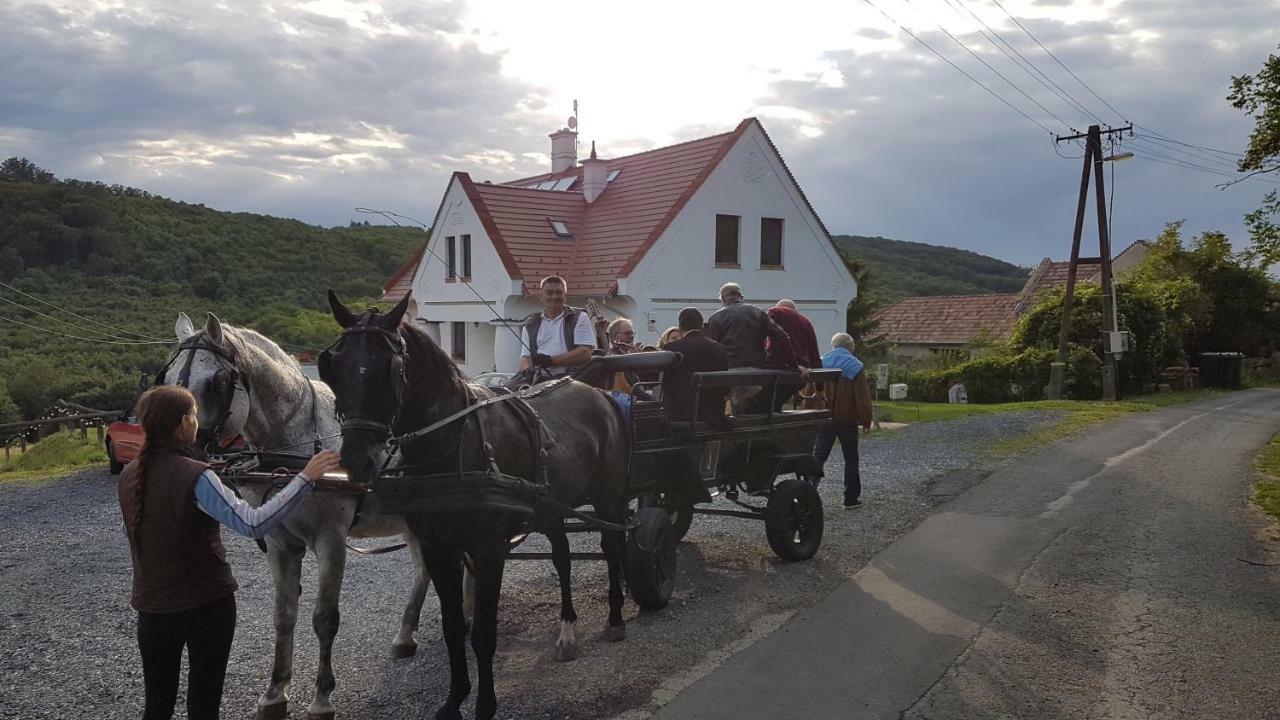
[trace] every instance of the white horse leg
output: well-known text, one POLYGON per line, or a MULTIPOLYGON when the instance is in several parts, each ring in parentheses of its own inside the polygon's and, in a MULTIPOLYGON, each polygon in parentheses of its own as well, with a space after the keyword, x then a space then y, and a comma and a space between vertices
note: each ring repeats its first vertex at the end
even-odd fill
POLYGON ((406 532, 404 538, 412 557, 415 570, 415 578, 408 602, 403 613, 399 630, 392 644, 392 658, 408 658, 415 654, 418 646, 416 635, 419 625, 421 612, 430 582, 430 576, 425 563, 421 546, 416 537, 411 533, 406 532))
POLYGON ((345 526, 335 531, 316 537, 314 549, 317 557, 319 585, 313 617, 313 628, 318 639, 319 653, 315 697, 307 712, 307 720, 332 720, 335 713, 330 697, 336 683, 332 667, 332 649, 339 626, 339 602, 345 567, 346 554, 345 541, 345 526))
POLYGON ((301 566, 306 545, 289 543, 286 539, 282 539, 283 531, 278 531, 267 539, 268 559, 274 586, 274 606, 275 650, 270 684, 258 701, 256 716, 257 720, 282 720, 287 716, 288 692, 292 677, 294 637, 301 583, 301 566))

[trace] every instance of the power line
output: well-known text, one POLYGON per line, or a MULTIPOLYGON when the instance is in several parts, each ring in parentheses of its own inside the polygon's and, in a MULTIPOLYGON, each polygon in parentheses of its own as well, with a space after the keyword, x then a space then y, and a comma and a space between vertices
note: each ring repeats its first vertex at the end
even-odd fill
MULTIPOLYGON (((979 16, 962 0, 945 0, 959 15, 959 8, 962 8, 993 35, 980 31, 996 48, 1012 61, 1030 77, 1038 82, 1072 108, 1102 125, 1106 124, 1101 118, 1073 97, 1009 42, 1002 35, 979 16), (1001 47, 1001 43, 1022 61, 1021 63, 1001 47)), ((1079 132, 1074 127, 1073 132, 1079 132)))
POLYGON ((1243 157, 1241 153, 1226 151, 1209 147, 1182 142, 1144 126, 1136 124, 1134 125, 1152 135, 1176 144, 1238 158, 1243 157))
POLYGON ((1238 169, 1238 156, 1233 157, 1216 151, 1198 149, 1198 147, 1188 143, 1142 132, 1137 137, 1145 138, 1150 142, 1154 142, 1171 150, 1204 160, 1208 163, 1218 163, 1228 165, 1234 170, 1238 169))
POLYGON ((5 321, 39 331, 68 338, 100 344, 121 345, 142 345, 169 344, 176 341, 176 338, 169 340, 137 341, 121 341, 105 340, 101 338, 87 338, 51 330, 6 317, 0 315, 0 320, 5 321))
MULTIPOLYGON (((976 59, 1044 112, 1052 117, 1069 130, 1076 131, 1069 124, 1038 101, 1002 73, 987 62, 953 34, 934 19, 934 24, 953 41, 966 51, 969 55, 976 59)), ((903 0, 909 5, 919 11, 912 0, 903 0)))
POLYGON ((994 4, 998 7, 1034 41, 1038 46, 1100 102, 1127 123, 1125 115, 1117 110, 1096 93, 1093 89, 1071 70, 1053 53, 1042 43, 1014 16, 1001 4, 1000 0, 993 0, 994 4))
POLYGON ((21 309, 49 319, 62 324, 79 330, 97 334, 107 338, 112 338, 120 340, 132 340, 130 338, 101 331, 88 327, 69 322, 45 313, 7 298, 0 296, 0 302, 4 302, 15 306, 21 309))
POLYGON ((1153 143, 1145 137, 1135 137, 1128 140, 1135 148, 1142 149, 1149 153, 1180 160, 1189 164, 1205 167, 1221 172, 1232 174, 1236 172, 1235 167, 1222 165, 1217 162, 1207 161, 1202 158, 1182 152, 1177 149, 1153 143))
POLYGON ((1015 106, 936 50, 926 42, 891 17, 871 0, 863 1, 877 11, 891 23, 896 25, 903 31, 935 55, 1004 104, 1049 134, 1053 134, 1051 130, 1015 106))
POLYGON ((1208 165, 1183 156, 1169 154, 1163 146, 1138 145, 1139 140, 1131 140, 1134 144, 1135 149, 1148 155, 1179 163, 1188 167, 1222 176, 1231 179, 1235 182, 1250 181, 1265 186, 1277 186, 1271 184, 1275 182, 1280 183, 1280 178, 1251 178, 1247 176, 1242 177, 1235 168, 1225 168, 1221 166, 1208 165))
POLYGON ((153 340, 159 340, 159 338, 110 326, 92 319, 57 306, 6 283, 0 281, 0 287, 5 288, 59 311, 94 324, 122 334, 153 340))

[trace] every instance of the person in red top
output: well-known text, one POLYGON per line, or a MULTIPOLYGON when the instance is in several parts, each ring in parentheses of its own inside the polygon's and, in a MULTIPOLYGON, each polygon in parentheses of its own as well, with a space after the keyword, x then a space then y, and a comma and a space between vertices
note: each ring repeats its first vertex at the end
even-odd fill
POLYGON ((798 366, 804 368, 822 368, 821 354, 812 323, 796 309, 795 303, 789 299, 782 299, 766 312, 790 337, 792 348, 798 366))
MULTIPOLYGON (((821 357, 812 323, 796 309, 795 303, 789 299, 782 299, 767 311, 768 316, 790 336, 792 352, 797 366, 803 370, 822 367, 821 357)), ((777 396, 772 409, 776 412, 802 388, 803 384, 788 383, 779 385, 777 396)), ((757 412, 764 412, 768 410, 768 400, 758 400, 753 409, 757 412)))

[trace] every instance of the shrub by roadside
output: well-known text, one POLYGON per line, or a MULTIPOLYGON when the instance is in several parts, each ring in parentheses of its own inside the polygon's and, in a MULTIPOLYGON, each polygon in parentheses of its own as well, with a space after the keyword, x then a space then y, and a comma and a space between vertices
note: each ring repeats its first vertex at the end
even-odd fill
MULTIPOLYGON (((1280 433, 1273 437, 1268 445, 1261 450, 1255 461, 1255 465, 1260 472, 1266 475, 1267 479, 1259 480, 1254 487, 1253 501, 1261 510, 1274 518, 1280 520, 1280 433)), ((1272 533, 1274 538, 1280 539, 1280 535, 1272 533)))

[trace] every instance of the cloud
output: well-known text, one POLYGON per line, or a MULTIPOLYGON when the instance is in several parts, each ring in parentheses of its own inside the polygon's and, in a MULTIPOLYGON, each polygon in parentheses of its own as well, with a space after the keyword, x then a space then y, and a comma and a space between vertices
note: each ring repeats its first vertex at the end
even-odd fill
POLYGON ((380 6, 318 0, 299 4, 131 3, 125 8, 105 4, 7 5, 0 7, 0 23, 9 29, 0 53, 0 139, 14 138, 11 153, 24 154, 64 176, 92 177, 136 185, 211 205, 299 215, 320 222, 342 222, 352 205, 375 203, 431 207, 450 170, 480 168, 503 175, 538 170, 518 153, 543 150, 543 136, 512 137, 511 127, 554 124, 543 113, 538 89, 502 76, 500 54, 481 51, 461 32, 459 3, 380 6), (511 154, 506 162, 494 162, 498 150, 511 154), (309 205, 311 195, 325 198, 325 205, 309 205))
MULTIPOLYGON (((768 126, 824 220, 833 231, 886 236, 968 248, 1025 264, 1068 254, 1081 170, 1080 161, 1059 158, 1050 136, 904 35, 905 48, 875 52, 834 51, 826 56, 846 79, 843 87, 832 87, 815 77, 775 82, 759 105, 803 108, 814 116, 822 135, 812 138, 800 128, 816 122, 771 118, 768 126)), ((1112 111, 1057 65, 1008 19, 997 25, 995 16, 983 14, 988 23, 1074 98, 1108 124, 1121 125, 1126 118, 1166 135, 1226 149, 1242 148, 1250 129, 1248 121, 1224 101, 1231 75, 1258 68, 1276 42, 1273 9, 1262 4, 1244 9, 1163 0, 1121 4, 1110 19, 1067 22, 1050 18, 1022 20, 1032 33, 1121 114, 1112 111)), ((1239 243, 1246 241, 1240 215, 1256 206, 1266 187, 1239 187, 1225 192, 1212 188, 1221 178, 1142 159, 1115 167, 1113 243, 1121 247, 1138 238, 1155 236, 1166 221, 1187 217, 1189 231, 1222 228, 1239 243)), ((1097 120, 1055 96, 993 47, 976 31, 956 36, 1072 127, 1082 130, 1097 120)), ((1063 135, 1071 133, 932 27, 921 38, 1050 129, 1063 135)), ((1184 157, 1178 147, 1141 137, 1122 148, 1147 157, 1184 157)), ((1085 245, 1097 246, 1091 195, 1085 245)), ((1229 159, 1208 153, 1201 161, 1228 169, 1229 159)), ((1080 147, 1068 144, 1056 148, 1064 155, 1080 155, 1080 147)))
MULTIPOLYGON (((118 182, 214 207, 291 216, 318 223, 346 223, 355 206, 382 206, 428 219, 452 170, 470 171, 479 179, 502 180, 540 172, 547 166, 548 132, 562 124, 566 88, 584 86, 627 105, 620 114, 587 101, 592 137, 608 157, 729 130, 747 113, 760 116, 829 229, 956 245, 1026 264, 1067 253, 1079 179, 1079 161, 1059 158, 1049 136, 877 16, 823 3, 795 6, 814 32, 796 40, 768 18, 744 14, 727 36, 685 26, 679 36, 699 43, 665 42, 670 77, 654 84, 655 62, 616 39, 573 36, 573 53, 514 45, 551 37, 529 24, 563 19, 524 7, 518 14, 486 5, 488 22, 518 23, 527 32, 506 34, 475 25, 475 9, 462 2, 339 0, 167 0, 22 0, 1 4, 0 156, 23 155, 63 176, 118 182), (735 74, 723 42, 769 42, 735 74), (576 62, 590 48, 600 50, 598 65, 576 62)), ((959 9, 972 10, 1106 124, 1127 119, 1180 140, 1231 150, 1243 147, 1253 123, 1225 102, 1231 75, 1256 71, 1280 40, 1272 1, 1227 4, 1180 0, 1005 2, 1031 32, 1116 109, 1097 101, 991 3, 916 0, 916 5, 886 6, 934 47, 1056 133, 1097 121, 1039 84, 982 36, 983 27, 959 9), (1041 112, 937 30, 935 19, 1063 120, 1041 112)), ((1186 217, 1191 231, 1218 227, 1242 241, 1241 214, 1256 206, 1265 188, 1247 183, 1222 193, 1212 187, 1220 178, 1158 164, 1159 154, 1185 158, 1178 147, 1148 136, 1125 145, 1146 158, 1116 166, 1114 243, 1153 236, 1165 221, 1186 217)))

